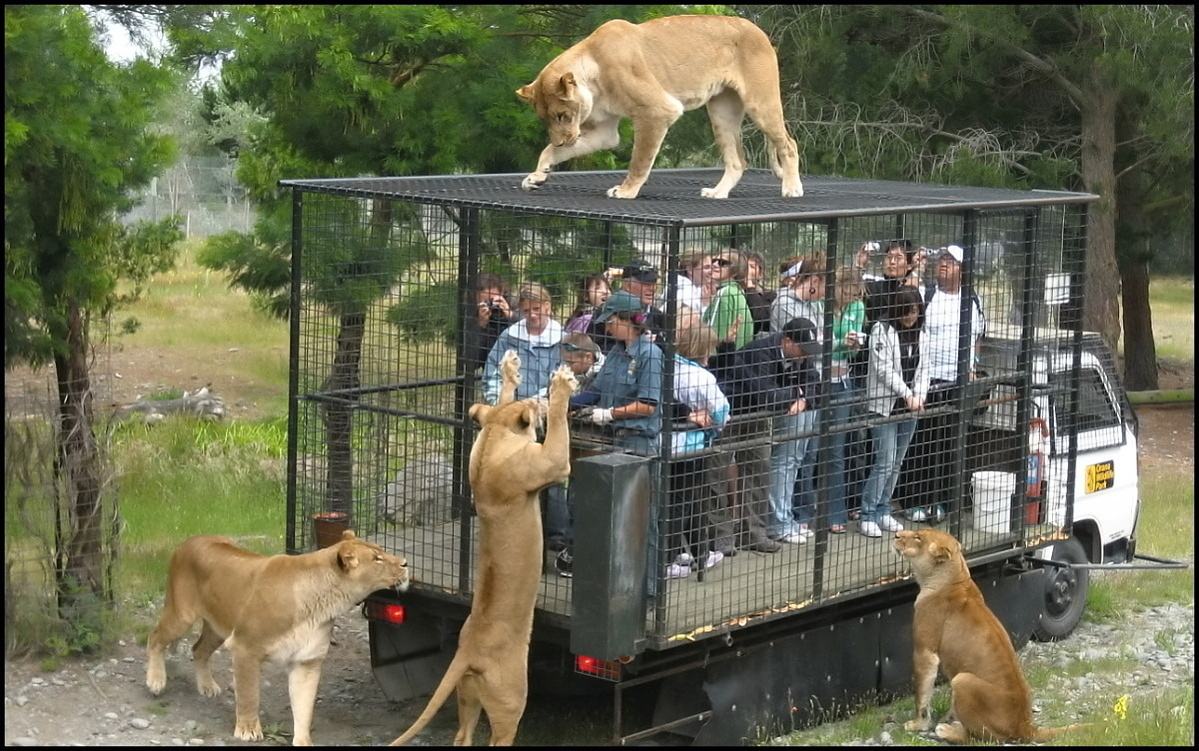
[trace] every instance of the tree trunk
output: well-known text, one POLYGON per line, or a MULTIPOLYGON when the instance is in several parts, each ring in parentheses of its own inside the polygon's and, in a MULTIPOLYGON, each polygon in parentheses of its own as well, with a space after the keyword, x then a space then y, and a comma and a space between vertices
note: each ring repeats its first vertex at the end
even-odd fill
POLYGON ((72 522, 60 537, 60 543, 65 546, 65 556, 60 549, 56 574, 60 607, 67 605, 79 594, 90 592, 104 597, 104 558, 99 457, 93 429, 93 414, 88 367, 88 338, 86 316, 75 299, 67 301, 65 336, 60 339, 66 346, 66 351, 55 355, 56 377, 58 386, 59 414, 55 467, 56 481, 61 501, 70 509, 69 518, 72 522))
POLYGON ((1121 256, 1119 265, 1123 294, 1124 334, 1124 380, 1126 389, 1137 391, 1158 389, 1157 357, 1152 328, 1152 320, 1149 296, 1149 281, 1148 264, 1140 255, 1132 257, 1121 256))
POLYGON ((1099 332, 1114 352, 1117 347, 1120 331, 1120 278, 1116 262, 1115 231, 1117 206, 1115 168, 1116 139, 1115 134, 1118 97, 1115 87, 1107 83, 1098 72, 1092 74, 1087 99, 1081 103, 1082 175, 1085 189, 1100 196, 1099 200, 1089 207, 1088 216, 1085 284, 1086 288, 1083 325, 1086 330, 1099 332))
POLYGON ((328 455, 326 496, 329 510, 347 513, 352 527, 353 507, 353 467, 352 444, 353 403, 359 398, 355 390, 360 387, 359 370, 366 316, 361 313, 351 313, 340 316, 334 361, 327 387, 336 401, 327 402, 324 414, 328 455))

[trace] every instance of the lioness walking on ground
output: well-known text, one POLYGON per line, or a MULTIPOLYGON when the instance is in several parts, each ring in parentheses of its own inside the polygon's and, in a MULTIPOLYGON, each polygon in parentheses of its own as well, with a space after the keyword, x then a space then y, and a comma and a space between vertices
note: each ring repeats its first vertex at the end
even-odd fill
POLYGON ((558 367, 551 379, 545 441, 536 443, 536 428, 544 405, 539 399, 514 400, 521 360, 509 349, 500 364, 501 390, 496 407, 475 403, 469 415, 483 427, 471 449, 469 476, 479 523, 477 565, 471 611, 460 632, 457 651, 423 713, 392 745, 404 744, 426 726, 454 690, 458 691, 459 726, 454 745, 470 745, 481 711, 486 711, 491 728, 491 745, 512 745, 526 704, 528 651, 544 553, 538 493, 545 487, 564 481, 570 474, 567 408, 577 383, 568 366, 558 367))
POLYGON ((920 590, 915 603, 913 630, 913 664, 917 717, 904 725, 911 732, 927 731, 932 724, 930 700, 938 668, 944 673, 952 688, 952 711, 946 722, 936 725, 935 734, 948 742, 965 743, 974 738, 1004 742, 1015 740, 1047 740, 1078 725, 1057 729, 1036 728, 1032 720, 1031 693, 1006 630, 985 603, 981 593, 971 576, 958 540, 948 533, 932 529, 897 531, 894 546, 909 561, 920 590))
POLYGON ((771 150, 773 171, 782 181, 783 197, 802 197, 797 144, 787 131, 783 114, 777 56, 766 34, 750 21, 736 17, 709 15, 685 15, 659 18, 636 25, 623 20, 610 20, 546 65, 533 82, 516 90, 518 96, 532 105, 549 130, 550 142, 540 155, 536 169, 522 181, 522 189, 535 190, 545 182, 552 167, 568 159, 619 145, 618 124, 623 117, 632 119, 634 132, 633 151, 626 180, 606 192, 612 198, 635 199, 648 177, 666 133, 683 112, 706 105, 717 145, 721 151, 726 171, 716 186, 700 191, 704 197, 725 198, 741 178, 747 164, 741 139, 741 123, 746 113, 762 131, 771 150))
POLYGON ((238 547, 225 537, 198 536, 187 539, 172 555, 163 613, 148 640, 146 685, 153 695, 160 694, 166 683, 164 651, 201 619, 202 631, 192 650, 198 692, 213 697, 222 691, 212 676, 209 659, 227 639, 232 653, 236 707, 235 736, 241 740, 263 740, 259 711, 261 663, 268 658, 288 664, 294 745, 312 745, 310 727, 322 663, 328 651, 334 617, 376 590, 391 588, 407 590, 409 577, 406 561, 346 531, 339 543, 307 554, 264 556, 238 547))

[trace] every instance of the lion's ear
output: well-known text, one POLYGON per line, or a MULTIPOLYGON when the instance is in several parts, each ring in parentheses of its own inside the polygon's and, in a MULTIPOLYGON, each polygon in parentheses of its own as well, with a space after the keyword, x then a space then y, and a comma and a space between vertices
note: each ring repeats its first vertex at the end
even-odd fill
POLYGON ((355 553, 348 549, 348 546, 342 546, 338 553, 338 562, 339 566, 343 571, 348 572, 356 568, 360 564, 355 553))
POLYGON ((534 98, 534 90, 532 84, 527 84, 515 90, 516 95, 521 99, 527 102, 532 102, 534 98))
POLYGON ((351 530, 348 529, 343 531, 342 536, 343 541, 356 539, 355 533, 351 530))
POLYGON ((474 404, 469 409, 468 414, 478 425, 483 426, 487 417, 493 408, 489 405, 483 404, 474 404))
POLYGON ((520 414, 520 424, 522 429, 525 429, 536 424, 538 420, 538 410, 534 404, 526 404, 520 414))
POLYGON ((567 98, 570 98, 577 84, 574 76, 572 72, 566 72, 559 80, 559 90, 562 95, 567 98))
POLYGON ((930 541, 927 548, 930 556, 936 561, 941 562, 948 560, 950 557, 951 551, 946 547, 935 542, 930 541))

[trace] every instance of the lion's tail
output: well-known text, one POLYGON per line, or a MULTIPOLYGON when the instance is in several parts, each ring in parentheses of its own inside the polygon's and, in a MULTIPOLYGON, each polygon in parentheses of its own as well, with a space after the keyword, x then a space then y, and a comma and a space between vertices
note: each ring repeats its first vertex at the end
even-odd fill
POLYGON ((391 742, 391 746, 403 745, 422 730, 440 709, 457 686, 467 669, 467 661, 459 652, 450 663, 442 680, 435 691, 426 707, 421 714, 405 732, 391 742))
POLYGON ((1089 727, 1089 724, 1074 724, 1066 726, 1054 728, 1037 728, 1034 740, 1039 741, 1048 741, 1053 739, 1060 734, 1075 731, 1089 727))

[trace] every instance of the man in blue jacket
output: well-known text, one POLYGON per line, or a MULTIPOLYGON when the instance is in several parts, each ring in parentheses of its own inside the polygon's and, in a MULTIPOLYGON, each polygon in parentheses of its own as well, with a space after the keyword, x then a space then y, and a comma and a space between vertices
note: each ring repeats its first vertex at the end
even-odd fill
POLYGON ((791 501, 795 477, 807 438, 796 437, 796 432, 811 429, 802 419, 818 379, 808 359, 820 355, 815 325, 807 318, 793 318, 779 332, 753 341, 735 353, 729 381, 720 384, 732 403, 733 420, 725 433, 727 441, 755 440, 752 445, 738 448, 730 472, 744 478, 744 495, 736 505, 739 522, 738 547, 765 552, 774 552, 781 548, 776 540, 793 543, 805 542, 792 516, 791 501))

